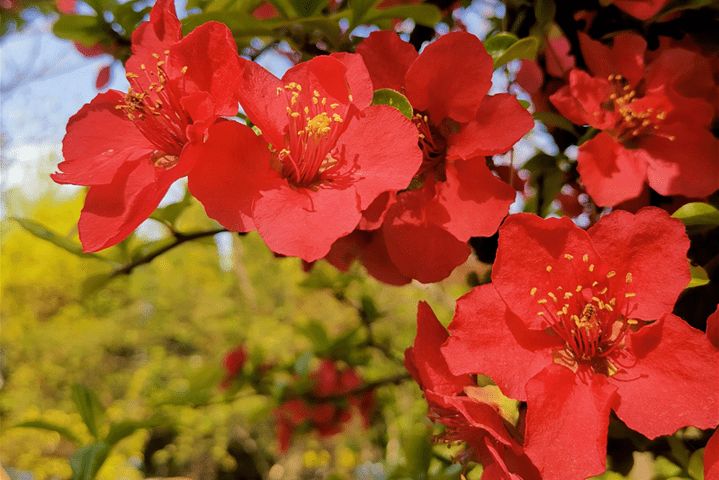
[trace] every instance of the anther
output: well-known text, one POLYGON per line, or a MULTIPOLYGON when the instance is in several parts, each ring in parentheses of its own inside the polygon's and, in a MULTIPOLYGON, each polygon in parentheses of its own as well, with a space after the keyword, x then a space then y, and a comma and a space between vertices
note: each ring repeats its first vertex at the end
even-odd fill
POLYGON ((616 272, 615 271, 612 271, 608 272, 606 276, 607 278, 611 278, 616 275, 616 272))
POLYGON ((536 294, 537 290, 537 288, 535 287, 533 287, 530 292, 530 295, 534 296, 536 294))
POLYGON ((551 272, 552 268, 552 266, 547 266, 546 269, 547 272, 551 272))
POLYGON ((625 298, 635 297, 636 295, 636 293, 625 293, 625 298))

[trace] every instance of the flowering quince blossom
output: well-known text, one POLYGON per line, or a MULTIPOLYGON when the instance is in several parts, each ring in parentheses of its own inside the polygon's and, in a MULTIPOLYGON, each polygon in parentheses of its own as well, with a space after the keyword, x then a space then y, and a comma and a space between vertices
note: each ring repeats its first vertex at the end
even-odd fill
POLYGON ((447 430, 434 440, 446 442, 466 442, 469 448, 461 456, 463 460, 475 460, 483 465, 482 479, 517 480, 540 479, 538 471, 523 452, 520 444, 522 433, 491 395, 491 388, 479 388, 469 374, 453 375, 439 349, 448 337, 447 332, 438 320, 427 303, 421 301, 418 306, 417 325, 417 335, 413 346, 405 350, 405 366, 423 391, 429 405, 429 414, 432 419, 447 426, 447 430))
POLYGON ((645 182, 661 195, 682 195, 692 198, 704 197, 719 189, 719 140, 710 133, 714 110, 711 100, 696 95, 703 90, 696 85, 714 85, 710 61, 698 53, 679 48, 666 49, 645 65, 646 41, 637 35, 625 33, 615 36, 613 48, 608 47, 580 32, 579 36, 583 53, 591 73, 574 69, 569 76, 569 83, 549 98, 564 116, 578 125, 588 125, 602 131, 579 147, 577 168, 589 194, 600 206, 613 206, 640 195, 645 182))
POLYGON ((235 122, 224 122, 215 126, 208 141, 197 148, 197 152, 208 159, 200 166, 202 174, 189 180, 190 191, 204 204, 208 215, 232 230, 248 230, 256 228, 270 249, 277 253, 313 261, 326 255, 334 241, 354 230, 361 218, 361 213, 382 192, 407 188, 422 159, 413 124, 396 109, 385 105, 370 106, 374 90, 361 56, 352 54, 334 54, 326 57, 318 57, 293 67, 280 80, 255 63, 247 63, 238 92, 241 104, 250 120, 262 130, 262 137, 256 137, 250 129, 235 122))
POLYGON ((703 429, 716 427, 719 422, 719 350, 711 344, 707 336, 671 313, 676 298, 690 279, 686 258, 689 242, 681 223, 656 207, 641 209, 636 215, 615 210, 585 232, 566 218, 545 220, 528 214, 511 215, 499 230, 499 246, 490 284, 479 286, 457 301, 456 314, 449 328, 451 336, 441 350, 453 375, 480 373, 490 376, 508 397, 528 402, 524 451, 539 469, 544 479, 583 479, 604 472, 609 414, 612 409, 626 425, 650 438, 671 434, 680 428, 691 425, 703 429))
POLYGON ((365 428, 369 427, 372 413, 375 404, 373 391, 368 391, 361 394, 349 397, 349 403, 330 400, 323 402, 322 398, 342 396, 361 385, 362 381, 353 367, 339 368, 333 360, 324 359, 317 370, 310 375, 314 383, 312 391, 313 397, 310 402, 300 398, 295 398, 284 403, 275 411, 277 436, 281 452, 286 452, 290 445, 293 432, 302 426, 315 430, 323 437, 331 436, 341 432, 343 423, 348 422, 352 416, 351 407, 355 407, 360 411, 365 428))
POLYGON ((206 136, 208 127, 220 116, 237 114, 238 106, 235 91, 244 60, 237 55, 237 47, 227 26, 214 22, 203 24, 183 39, 173 0, 159 0, 152 9, 149 22, 142 23, 132 35, 132 56, 126 64, 127 76, 131 86, 127 94, 112 90, 99 95, 69 120, 63 144, 64 161, 57 166, 60 172, 51 176, 58 183, 90 186, 78 226, 81 243, 85 251, 96 251, 116 244, 126 237, 153 212, 173 182, 191 172, 200 157, 188 155, 186 146, 194 142, 201 142, 206 136))
POLYGON ((242 372, 244 365, 248 358, 248 354, 244 345, 239 345, 225 355, 223 362, 225 373, 224 377, 220 384, 221 388, 226 389, 230 386, 232 381, 239 376, 242 372))
POLYGON ((423 155, 423 161, 409 189, 398 194, 394 203, 389 203, 382 223, 359 227, 365 229, 382 228, 388 255, 403 275, 424 282, 435 282, 447 277, 454 268, 465 261, 470 252, 467 242, 472 236, 489 236, 495 232, 515 198, 514 190, 491 173, 487 167, 485 157, 506 152, 534 126, 531 116, 510 94, 487 95, 491 85, 493 60, 476 37, 466 32, 450 32, 429 45, 419 54, 392 31, 374 32, 357 47, 357 52, 364 58, 375 89, 389 88, 405 94, 414 109, 413 122, 419 132, 419 142, 423 155))

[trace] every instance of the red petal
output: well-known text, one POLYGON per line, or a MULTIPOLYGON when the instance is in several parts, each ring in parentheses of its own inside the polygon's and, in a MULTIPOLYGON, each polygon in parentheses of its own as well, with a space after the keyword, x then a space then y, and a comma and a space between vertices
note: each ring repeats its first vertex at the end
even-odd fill
POLYGON ((449 336, 445 329, 436 317, 430 306, 425 302, 419 302, 417 317, 417 333, 413 347, 408 348, 405 354, 405 367, 409 361, 413 362, 419 377, 415 379, 423 390, 430 390, 442 395, 455 395, 461 393, 465 386, 476 385, 469 374, 456 376, 450 373, 446 362, 440 351, 440 347, 449 336), (410 357, 406 354, 411 351, 410 357))
POLYGON ((488 375, 500 388, 505 395, 523 401, 527 399, 525 388, 530 378, 552 363, 551 349, 561 346, 559 340, 545 333, 527 330, 518 318, 509 311, 492 285, 481 285, 457 300, 455 316, 449 326, 450 338, 441 349, 451 372, 455 375, 474 374, 488 375))
POLYGON ((712 345, 704 333, 691 327, 679 317, 669 314, 655 323, 644 327, 629 337, 627 349, 637 358, 627 365, 619 365, 620 371, 608 380, 617 387, 620 399, 614 409, 619 417, 631 428, 652 439, 662 435, 671 435, 681 427, 694 426, 701 429, 714 428, 719 422, 719 350, 712 345))
POLYGON ((531 115, 518 101, 514 96, 507 94, 498 94, 485 97, 478 109, 474 118, 462 126, 459 133, 449 137, 448 158, 462 158, 467 159, 472 157, 493 155, 507 152, 518 141, 533 128, 534 122, 531 115))
POLYGON ((577 268, 576 263, 584 263, 580 260, 585 254, 591 263, 597 265, 597 273, 605 268, 587 233, 578 227, 568 217, 542 219, 536 215, 522 214, 509 215, 499 230, 499 245, 492 275, 492 280, 499 294, 513 312, 518 315, 527 327, 533 329, 544 329, 547 325, 537 313, 543 310, 537 302, 543 292, 555 291, 560 287, 566 292, 573 292, 578 284, 587 287, 595 280, 595 275, 586 268, 577 268), (577 258, 574 261, 565 258, 565 253, 577 258), (535 288, 540 292, 537 296, 531 295, 535 288))
MULTIPOLYGON (((602 258, 609 263, 619 279, 625 279, 627 273, 631 273, 631 283, 626 285, 626 291, 636 294, 629 301, 631 317, 646 320, 655 320, 670 312, 676 300, 690 280, 689 270, 686 259, 689 243, 684 227, 679 220, 670 218, 663 209, 648 207, 641 210, 635 215, 622 211, 616 211, 604 217, 588 231, 596 250, 602 258)), ((622 292, 612 292, 618 296, 622 292)))
POLYGON ((614 5, 621 10, 641 20, 647 20, 660 11, 670 0, 614 0, 613 5, 614 5))
POLYGON ((707 196, 719 189, 719 141, 708 130, 688 124, 676 124, 666 127, 666 131, 671 131, 674 137, 670 139, 654 135, 643 140, 640 145, 648 154, 647 176, 649 185, 661 195, 682 195, 691 198, 699 198, 707 196))
POLYGON ((394 31, 377 31, 371 33, 368 38, 363 41, 357 46, 356 53, 362 55, 372 80, 374 89, 387 88, 402 92, 404 87, 405 75, 418 56, 417 52, 412 45, 400 39, 394 31))
POLYGON ((256 200, 253 209, 253 217, 258 231, 271 250, 282 255, 299 257, 307 261, 313 261, 323 257, 329 252, 332 244, 339 238, 353 231, 360 219, 359 199, 353 187, 334 188, 322 185, 316 192, 306 188, 293 189, 283 180, 277 180, 273 188, 262 191, 261 197, 256 200))
MULTIPOLYGON (((232 116, 238 112, 238 101, 236 97, 236 86, 240 79, 246 61, 238 56, 237 47, 231 32, 225 25, 215 22, 209 22, 198 27, 178 43, 171 48, 168 62, 171 69, 169 73, 177 83, 179 89, 185 95, 198 91, 208 92, 215 103, 215 110, 211 113, 217 116, 232 116)), ((193 117, 196 122, 202 118, 193 117)))
POLYGON ((545 46, 545 56, 547 73, 558 78, 564 78, 569 71, 575 67, 575 61, 574 56, 569 54, 571 46, 564 35, 554 38, 549 38, 545 46))
MULTIPOLYGON (((125 238, 153 212, 173 182, 186 174, 187 170, 179 164, 168 171, 160 171, 152 165, 148 156, 133 162, 125 162, 110 185, 93 185, 88 192, 78 224, 79 236, 85 252, 94 252, 116 244, 125 238)), ((183 164, 189 166, 189 161, 183 164)))
POLYGON ((153 66, 156 62, 150 54, 155 53, 162 56, 164 51, 182 38, 181 24, 176 14, 174 0, 158 0, 151 10, 149 22, 144 22, 132 33, 132 54, 141 56, 146 64, 153 66))
POLYGON ((405 192, 398 196, 398 201, 389 209, 383 228, 383 233, 389 256, 402 274, 424 283, 433 283, 448 277, 455 268, 465 262, 471 251, 467 243, 459 240, 441 226, 442 222, 449 219, 446 209, 442 216, 439 208, 433 208, 431 215, 427 207, 434 196, 434 185, 430 178, 421 189, 405 192))
POLYGON ((473 119, 484 97, 490 89, 493 69, 493 61, 477 37, 466 32, 451 32, 428 45, 407 72, 405 83, 406 95, 416 110, 429 112, 433 122, 437 125, 447 116, 458 122, 463 123, 473 119))
POLYGON ((376 279, 386 284, 400 286, 410 283, 412 279, 402 273, 392 261, 387 250, 382 229, 378 229, 371 232, 365 232, 370 235, 370 240, 364 248, 361 255, 361 260, 363 265, 369 274, 376 279))
POLYGON ((579 149, 577 169, 588 193, 599 206, 613 206, 636 197, 641 194, 647 173, 646 172, 649 156, 644 149, 629 150, 605 133, 601 131, 597 136, 583 144, 579 149))
POLYGON ((289 127, 287 112, 288 102, 284 94, 278 96, 278 89, 283 90, 286 82, 277 78, 261 66, 253 62, 248 62, 243 72, 242 79, 239 83, 237 92, 240 103, 249 119, 261 129, 263 135, 273 146, 285 148, 284 136, 289 127))
POLYGON ((242 232, 253 230, 255 226, 252 217, 252 202, 267 181, 278 176, 270 167, 270 154, 265 140, 249 128, 236 122, 228 121, 212 126, 207 142, 188 145, 188 153, 202 159, 188 175, 188 189, 204 206, 208 216, 216 220, 229 230, 242 232))
MULTIPOLYGON (((587 377, 587 382, 564 366, 551 365, 527 383, 528 407, 526 428, 525 453, 539 469, 544 480, 584 479, 604 472, 606 467, 606 447, 610 407, 616 396, 616 387, 607 383, 607 377, 583 372, 587 377)), ((648 417, 646 409, 643 414, 648 417)))
POLYGON ((446 166, 446 181, 437 183, 436 187, 437 193, 429 207, 440 206, 441 210, 449 214, 449 220, 442 224, 443 228, 454 235, 458 239, 465 242, 475 236, 490 236, 494 234, 509 211, 509 206, 515 201, 516 193, 514 189, 493 175, 487 167, 484 157, 464 161, 460 160, 446 166))
POLYGON ((108 65, 101 68, 98 73, 95 84, 96 89, 99 90, 103 89, 110 81, 111 67, 108 65))
POLYGON ((717 348, 719 348, 719 305, 713 314, 711 314, 707 319, 706 328, 706 332, 707 336, 712 344, 717 348))
POLYGON ((342 62, 347 68, 347 82, 350 92, 353 97, 353 102, 361 111, 372 105, 373 95, 374 90, 371 78, 362 56, 343 52, 330 54, 330 56, 342 62))
POLYGON ((157 148, 148 141, 122 111, 114 107, 124 103, 124 96, 119 92, 112 90, 95 96, 92 102, 83 106, 81 110, 68 120, 67 133, 63 140, 63 156, 65 160, 57 166, 61 172, 52 175, 53 180, 64 184, 68 183, 80 185, 97 185, 110 183, 118 171, 125 163, 137 161, 140 157, 147 157, 157 148))
POLYGON ((392 190, 402 190, 408 186, 422 162, 422 154, 417 142, 417 130, 413 123, 394 108, 384 105, 375 105, 364 110, 359 118, 353 119, 339 138, 335 147, 332 151, 333 156, 340 159, 340 164, 334 169, 328 171, 324 177, 336 181, 341 181, 350 176, 360 198, 360 208, 365 210, 381 193, 392 190))

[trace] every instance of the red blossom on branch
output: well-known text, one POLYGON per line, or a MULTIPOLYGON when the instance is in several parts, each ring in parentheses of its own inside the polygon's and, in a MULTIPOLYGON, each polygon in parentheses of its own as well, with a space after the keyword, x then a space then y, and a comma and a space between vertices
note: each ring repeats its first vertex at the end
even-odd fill
POLYGON ((240 101, 249 119, 262 130, 262 137, 255 137, 252 131, 237 123, 226 122, 215 127, 216 135, 196 150, 208 159, 199 167, 202 173, 188 182, 191 191, 205 206, 209 215, 231 230, 247 230, 255 227, 270 249, 277 253, 313 261, 326 255, 334 241, 354 230, 361 218, 361 214, 381 193, 406 188, 421 162, 421 152, 417 146, 414 125, 394 108, 383 105, 370 106, 372 99, 372 86, 361 56, 349 54, 335 54, 327 57, 318 57, 293 67, 280 80, 255 63, 248 64, 239 87, 240 101))
POLYGON ((495 232, 515 198, 515 191, 492 174, 487 167, 485 157, 506 152, 534 126, 531 116, 512 95, 504 94, 488 96, 493 69, 493 61, 477 38, 467 32, 453 32, 441 37, 418 54, 411 45, 401 40, 393 31, 373 32, 356 50, 365 60, 375 89, 388 88, 401 92, 408 98, 414 110, 413 121, 419 133, 419 143, 423 153, 423 161, 409 190, 399 193, 396 202, 388 205, 382 228, 384 241, 390 258, 403 275, 424 282, 435 282, 447 277, 454 268, 465 261, 470 252, 467 242, 471 236, 489 236, 495 232))
POLYGON ((216 22, 206 23, 182 39, 180 22, 175 14, 174 1, 160 0, 153 7, 149 21, 140 25, 132 36, 132 55, 126 66, 130 89, 127 94, 112 90, 99 95, 69 120, 63 144, 64 161, 57 166, 60 172, 51 176, 58 183, 90 186, 78 226, 80 238, 85 252, 96 251, 116 244, 126 237, 153 212, 173 182, 190 173, 200 157, 187 154, 185 147, 193 142, 202 142, 210 125, 220 116, 236 114, 238 108, 234 88, 240 74, 244 60, 237 55, 236 45, 229 28, 216 22))
POLYGON ((451 336, 441 351, 454 375, 478 373, 490 376, 508 397, 528 402, 525 450, 546 479, 587 478, 605 470, 607 433, 610 409, 631 428, 650 438, 671 434, 683 427, 714 428, 719 422, 719 350, 710 343, 707 336, 671 313, 675 301, 689 279, 686 255, 689 243, 681 223, 657 208, 645 208, 636 215, 618 211, 606 216, 585 233, 567 218, 545 220, 528 214, 511 215, 499 230, 499 246, 490 284, 478 287, 457 301, 457 311, 449 329, 451 336))
POLYGON ((570 73, 569 84, 550 97, 553 104, 566 118, 579 125, 588 125, 602 131, 598 135, 580 146, 577 168, 588 192, 600 206, 613 206, 640 195, 645 182, 661 195, 682 195, 692 198, 704 197, 719 189, 719 141, 711 134, 711 124, 714 117, 713 96, 716 89, 696 87, 715 84, 710 61, 699 53, 679 48, 665 49, 651 61, 647 61, 646 41, 637 35, 624 33, 616 36, 612 48, 608 47, 579 32, 584 58, 592 74, 576 69, 570 73), (705 91, 711 92, 711 98, 703 98, 705 91))

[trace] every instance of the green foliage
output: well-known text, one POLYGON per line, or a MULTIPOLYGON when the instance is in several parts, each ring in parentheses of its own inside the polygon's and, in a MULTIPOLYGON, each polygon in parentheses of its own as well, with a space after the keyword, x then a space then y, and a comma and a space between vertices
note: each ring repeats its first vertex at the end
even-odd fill
POLYGON ((687 234, 701 233, 710 230, 719 226, 719 209, 707 203, 696 202, 686 204, 679 208, 672 216, 681 220, 687 230, 687 234))
POLYGON ((486 50, 492 57, 494 61, 494 70, 514 60, 520 59, 535 60, 539 45, 539 41, 534 37, 529 37, 521 39, 510 33, 503 32, 498 33, 487 39, 484 43, 486 50))
POLYGON ((373 96, 372 105, 387 105, 395 108, 401 112, 406 118, 411 119, 413 115, 413 109, 408 99, 400 93, 391 89, 379 89, 374 92, 373 96))

